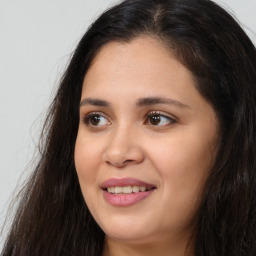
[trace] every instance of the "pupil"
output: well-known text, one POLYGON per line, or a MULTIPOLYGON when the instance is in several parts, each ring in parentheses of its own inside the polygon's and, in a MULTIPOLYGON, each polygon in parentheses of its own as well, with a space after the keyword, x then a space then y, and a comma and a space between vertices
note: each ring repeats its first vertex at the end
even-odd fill
POLYGON ((93 125, 97 125, 100 121, 100 119, 99 115, 95 115, 91 117, 91 122, 93 125))
POLYGON ((151 116, 150 119, 151 124, 152 124, 156 125, 160 123, 160 116, 158 115, 154 115, 156 116, 151 116))

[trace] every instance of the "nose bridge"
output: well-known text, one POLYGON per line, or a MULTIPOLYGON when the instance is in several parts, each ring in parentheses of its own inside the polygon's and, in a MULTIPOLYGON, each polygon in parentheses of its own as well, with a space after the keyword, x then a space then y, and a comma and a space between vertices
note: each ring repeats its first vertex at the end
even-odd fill
POLYGON ((129 164, 133 164, 141 162, 143 159, 143 153, 139 144, 138 143, 138 138, 136 138, 137 130, 135 126, 130 123, 124 122, 117 125, 113 128, 109 137, 108 145, 106 146, 106 150, 104 156, 104 160, 109 164, 116 166, 121 167, 125 166, 129 164))

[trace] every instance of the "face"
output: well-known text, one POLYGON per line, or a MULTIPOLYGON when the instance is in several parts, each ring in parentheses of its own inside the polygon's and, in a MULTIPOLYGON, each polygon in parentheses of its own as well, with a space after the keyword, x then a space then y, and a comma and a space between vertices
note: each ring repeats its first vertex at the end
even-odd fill
POLYGON ((96 221, 109 239, 124 241, 148 242, 168 240, 172 238, 187 237, 193 225, 193 220, 200 198, 200 192, 208 175, 214 160, 215 145, 218 127, 214 110, 201 96, 196 89, 191 73, 162 45, 150 37, 140 37, 128 43, 111 42, 102 48, 93 61, 84 79, 80 107, 80 121, 75 150, 75 164, 82 192, 86 203, 96 221))

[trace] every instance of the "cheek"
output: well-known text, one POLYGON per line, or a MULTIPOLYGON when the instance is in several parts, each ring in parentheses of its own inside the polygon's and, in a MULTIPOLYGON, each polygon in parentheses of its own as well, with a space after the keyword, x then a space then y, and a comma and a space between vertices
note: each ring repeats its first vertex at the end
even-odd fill
POLYGON ((99 149, 96 144, 91 141, 86 140, 85 137, 78 133, 78 135, 75 147, 75 151, 74 155, 75 165, 79 181, 82 194, 87 206, 91 209, 92 215, 94 212, 94 207, 100 207, 96 205, 98 204, 97 196, 95 193, 95 185, 97 186, 98 182, 97 178, 98 170, 100 164, 99 149))
POLYGON ((172 213, 172 220, 169 219, 169 214, 164 222, 168 223, 174 221, 184 227, 189 227, 194 216, 198 205, 200 203, 201 193, 207 177, 208 177, 212 163, 212 153, 209 146, 209 140, 198 140, 195 133, 193 137, 188 133, 181 136, 177 133, 172 137, 155 147, 154 148, 154 152, 151 151, 151 155, 154 155, 153 164, 161 177, 162 183, 162 191, 161 204, 164 208, 166 212, 172 213))
POLYGON ((151 155, 154 155, 155 163, 158 167, 157 169, 161 170, 165 170, 166 174, 169 174, 173 172, 182 175, 182 174, 197 173, 204 173, 208 171, 212 161, 212 157, 213 153, 208 142, 202 141, 190 136, 185 136, 183 135, 179 137, 174 135, 174 138, 166 139, 163 143, 156 145, 152 150, 151 155))
POLYGON ((84 185, 91 184, 95 184, 97 172, 96 169, 100 164, 101 157, 100 156, 100 151, 101 153, 99 146, 93 141, 83 139, 87 137, 85 137, 80 134, 78 134, 78 135, 75 147, 75 151, 74 156, 76 169, 82 190, 84 189, 84 185))
POLYGON ((196 197, 196 196, 202 188, 205 181, 209 174, 213 161, 213 151, 210 146, 209 136, 199 131, 189 131, 185 132, 175 133, 164 141, 163 141, 152 149, 151 155, 154 156, 153 161, 163 181, 164 189, 169 191, 169 193, 182 197, 191 199, 196 197))

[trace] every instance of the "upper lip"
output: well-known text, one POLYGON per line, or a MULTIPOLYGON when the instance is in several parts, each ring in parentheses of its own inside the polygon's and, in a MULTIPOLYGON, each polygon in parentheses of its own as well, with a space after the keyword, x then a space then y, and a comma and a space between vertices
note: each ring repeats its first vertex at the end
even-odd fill
POLYGON ((101 186, 102 189, 105 189, 109 187, 115 187, 132 186, 136 186, 149 188, 153 188, 157 187, 153 185, 148 183, 134 178, 128 177, 124 178, 111 178, 104 181, 101 186))

